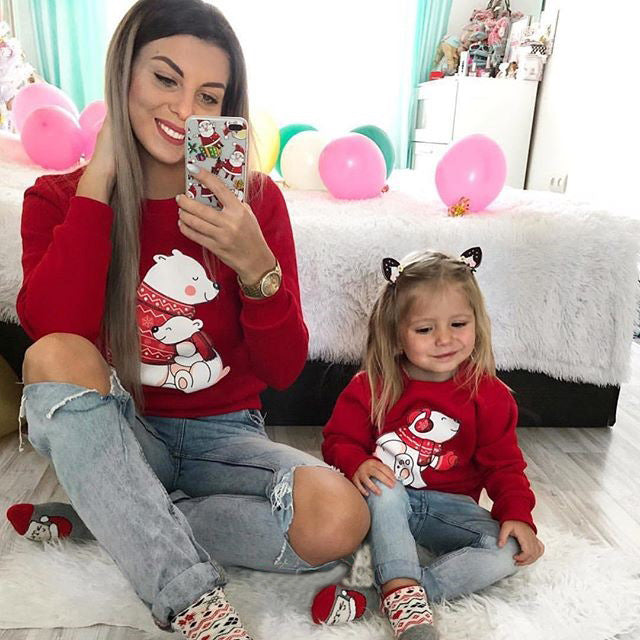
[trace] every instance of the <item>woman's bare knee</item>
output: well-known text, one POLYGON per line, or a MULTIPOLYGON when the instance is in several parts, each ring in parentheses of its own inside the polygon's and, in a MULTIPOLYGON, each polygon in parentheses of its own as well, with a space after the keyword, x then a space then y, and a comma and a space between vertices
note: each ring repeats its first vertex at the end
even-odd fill
POLYGON ((338 559, 353 552, 365 537, 370 525, 370 517, 366 503, 354 485, 340 474, 329 469, 314 467, 300 467, 295 471, 294 494, 294 518, 289 530, 289 540, 300 557, 315 566, 338 559))
POLYGON ((91 342, 84 338, 75 334, 55 333, 42 337, 26 350, 23 366, 23 380, 25 384, 44 382, 56 382, 74 384, 88 388, 96 389, 104 395, 110 391, 110 369, 101 354, 91 342))

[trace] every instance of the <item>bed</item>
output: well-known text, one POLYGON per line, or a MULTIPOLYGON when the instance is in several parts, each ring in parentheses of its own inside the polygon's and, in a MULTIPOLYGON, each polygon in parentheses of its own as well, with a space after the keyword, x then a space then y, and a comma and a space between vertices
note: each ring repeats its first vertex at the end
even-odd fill
MULTIPOLYGON (((476 274, 492 320, 494 349, 500 377, 513 389, 520 408, 520 426, 609 426, 614 423, 620 384, 628 378, 631 340, 638 321, 638 259, 640 248, 640 222, 550 193, 505 188, 488 212, 448 218, 431 181, 413 171, 396 171, 391 177, 388 192, 373 200, 338 201, 325 192, 282 189, 290 211, 298 258, 303 311, 310 333, 309 359, 301 376, 287 392, 266 391, 263 398, 269 424, 324 424, 340 391, 357 368, 364 344, 367 315, 382 279, 380 263, 384 256, 399 258, 414 249, 430 247, 457 254, 476 244, 483 248, 483 263, 476 274)), ((15 300, 21 280, 19 230, 22 193, 44 170, 0 162, 0 353, 17 369, 27 340, 16 323, 15 300)))

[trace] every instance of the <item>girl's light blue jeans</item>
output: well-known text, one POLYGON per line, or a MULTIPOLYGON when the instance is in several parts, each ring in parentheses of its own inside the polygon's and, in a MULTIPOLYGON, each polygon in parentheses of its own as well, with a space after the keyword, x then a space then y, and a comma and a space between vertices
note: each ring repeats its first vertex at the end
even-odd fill
POLYGON ((315 569, 299 557, 289 543, 287 532, 293 517, 293 492, 294 470, 297 466, 327 466, 315 457, 268 439, 260 411, 247 410, 201 419, 143 418, 136 413, 133 401, 112 374, 110 394, 102 396, 98 391, 63 383, 34 383, 24 387, 22 412, 28 421, 29 439, 37 451, 49 458, 77 513, 131 583, 139 597, 149 606, 157 625, 167 628, 170 619, 212 588, 225 584, 224 565, 237 565, 261 570, 296 573, 315 569))
POLYGON ((392 489, 374 479, 381 492, 380 496, 370 493, 367 499, 371 515, 371 529, 369 535, 376 583, 381 585, 395 578, 412 578, 424 587, 431 601, 436 602, 475 592, 516 572, 517 567, 513 558, 520 550, 516 541, 511 537, 503 548, 497 546, 500 525, 487 510, 481 507, 470 496, 407 488, 397 481, 392 489), (416 542, 436 557, 426 566, 420 565, 416 542))

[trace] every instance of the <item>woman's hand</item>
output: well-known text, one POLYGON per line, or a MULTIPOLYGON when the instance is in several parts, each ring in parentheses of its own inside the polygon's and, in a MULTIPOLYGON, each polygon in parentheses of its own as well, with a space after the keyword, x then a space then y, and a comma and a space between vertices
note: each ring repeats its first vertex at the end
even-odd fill
POLYGON ((97 138, 94 152, 90 161, 87 165, 77 186, 76 195, 90 198, 108 204, 115 178, 115 157, 110 118, 107 114, 97 138))
POLYGON ((255 284, 263 274, 275 266, 276 259, 265 240, 257 220, 248 204, 242 203, 220 179, 201 167, 197 173, 192 172, 195 177, 216 196, 224 208, 220 212, 181 193, 176 199, 180 208, 178 224, 183 235, 206 248, 236 272, 244 284, 255 284))
POLYGON ((520 521, 511 520, 503 522, 501 527, 498 540, 498 546, 503 547, 506 543, 509 536, 514 537, 518 542, 521 548, 521 552, 513 557, 517 565, 522 566, 532 564, 543 555, 545 549, 543 543, 539 540, 531 527, 527 523, 520 521))
POLYGON ((352 478, 352 482, 365 497, 369 496, 368 489, 377 495, 382 494, 380 490, 372 480, 374 478, 380 481, 391 489, 394 485, 396 480, 393 472, 390 467, 379 460, 371 458, 362 463, 355 472, 352 478))
POLYGON ((88 166, 97 168, 108 176, 115 176, 115 157, 110 116, 107 114, 97 137, 94 151, 88 166))

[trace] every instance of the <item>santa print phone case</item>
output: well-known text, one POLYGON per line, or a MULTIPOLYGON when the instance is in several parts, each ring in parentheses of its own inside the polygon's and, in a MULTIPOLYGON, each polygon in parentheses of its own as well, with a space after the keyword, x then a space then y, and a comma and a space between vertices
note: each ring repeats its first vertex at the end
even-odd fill
MULTIPOLYGON (((248 141, 248 124, 243 118, 226 116, 216 117, 192 116, 186 120, 185 154, 185 164, 189 162, 196 163, 201 169, 214 173, 227 185, 240 201, 245 201, 248 141)), ((198 181, 197 177, 186 171, 186 194, 198 201, 211 206, 218 210, 222 209, 220 202, 210 190, 198 181)))

